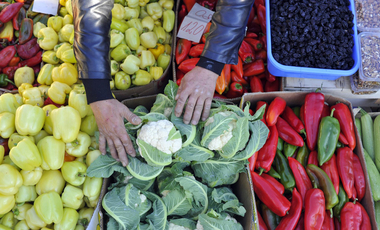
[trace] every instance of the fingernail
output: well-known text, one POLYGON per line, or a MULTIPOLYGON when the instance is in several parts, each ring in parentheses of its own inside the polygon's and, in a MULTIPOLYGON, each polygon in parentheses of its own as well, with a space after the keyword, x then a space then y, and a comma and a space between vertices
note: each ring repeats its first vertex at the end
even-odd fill
POLYGON ((126 164, 128 163, 124 162, 121 164, 125 167, 128 165, 126 164))
POLYGON ((197 125, 198 122, 196 121, 192 121, 192 125, 197 125))
POLYGON ((179 96, 179 95, 178 93, 175 97, 175 100, 177 100, 179 96))
POLYGON ((184 121, 186 120, 182 121, 186 124, 189 124, 189 121, 184 121))
POLYGON ((206 121, 206 118, 202 118, 202 121, 206 121))
POLYGON ((132 123, 139 123, 141 119, 139 117, 135 117, 132 119, 132 123))

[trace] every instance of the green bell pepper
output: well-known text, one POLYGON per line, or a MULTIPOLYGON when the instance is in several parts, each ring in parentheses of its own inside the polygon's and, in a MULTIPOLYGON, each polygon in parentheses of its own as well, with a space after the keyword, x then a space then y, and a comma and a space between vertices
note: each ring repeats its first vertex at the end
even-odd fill
POLYGON ((166 33, 163 27, 159 26, 154 26, 153 31, 156 35, 158 39, 158 43, 163 44, 165 42, 166 38, 166 33))
POLYGON ((145 32, 140 35, 140 39, 141 45, 142 45, 147 48, 155 48, 157 44, 158 40, 158 39, 155 33, 153 32, 145 32))
POLYGON ((139 15, 140 11, 136 8, 125 7, 125 20, 138 19, 139 17, 139 15))
POLYGON ((339 187, 339 191, 338 196, 339 201, 337 205, 333 207, 333 213, 335 217, 340 219, 340 213, 344 205, 348 202, 349 202, 349 199, 342 185, 340 183, 339 187))
POLYGON ((137 30, 140 35, 143 31, 143 27, 140 19, 132 19, 128 21, 127 24, 130 27, 128 28, 133 28, 137 29, 137 30))
POLYGON ((28 186, 22 185, 19 189, 15 196, 16 203, 22 203, 34 201, 37 197, 37 195, 36 191, 35 186, 28 186))
POLYGON ((146 17, 142 19, 141 24, 142 22, 143 32, 148 32, 153 30, 154 26, 155 26, 154 21, 150 16, 146 16, 146 17))
POLYGON ((83 184, 86 178, 86 172, 87 168, 85 164, 81 162, 77 161, 73 161, 71 162, 65 162, 62 167, 61 170, 63 178, 69 183, 75 186, 79 186, 83 184))
POLYGON ((28 230, 30 229, 25 220, 21 220, 23 221, 20 221, 16 224, 14 229, 17 230, 28 230))
POLYGON ((83 191, 79 188, 73 186, 69 184, 67 184, 61 196, 63 204, 63 207, 68 208, 79 209, 83 201, 83 195, 84 197, 83 191))
POLYGON ((124 33, 123 33, 118 30, 112 29, 110 35, 110 48, 113 48, 119 45, 122 41, 123 39, 124 41, 124 33))
POLYGON ((115 85, 116 89, 121 90, 125 90, 129 88, 131 84, 131 79, 129 75, 122 71, 116 73, 115 78, 115 85))
POLYGON ((142 19, 146 17, 146 16, 150 16, 149 15, 147 12, 147 7, 145 6, 140 8, 140 13, 139 18, 142 19))
POLYGON ((124 33, 129 27, 125 21, 123 20, 122 20, 112 17, 111 25, 110 27, 111 29, 115 29, 119 31, 124 33))
POLYGON ((122 70, 126 73, 130 75, 135 73, 135 72, 139 70, 139 65, 140 67, 141 62, 139 58, 131 54, 127 56, 127 57, 124 61, 120 66, 122 70))
POLYGON ((143 70, 139 70, 135 73, 137 74, 132 77, 132 83, 137 86, 146 85, 150 83, 152 79, 152 77, 147 71, 143 70))
POLYGON ((141 52, 140 60, 141 64, 140 62, 140 67, 141 69, 145 69, 150 66, 153 66, 155 64, 155 60, 154 55, 150 52, 152 51, 146 50, 145 52, 145 50, 141 52))
POLYGON ((320 166, 321 166, 326 162, 331 159, 331 158, 335 151, 337 144, 340 132, 340 127, 339 122, 335 117, 334 119, 333 114, 335 109, 332 109, 331 114, 330 116, 324 117, 322 119, 319 126, 318 143, 318 161, 320 166))
POLYGON ((110 64, 111 74, 113 76, 119 71, 119 67, 120 67, 118 62, 114 60, 111 60, 110 64))
POLYGON ((61 168, 64 162, 65 150, 65 143, 61 140, 56 139, 52 136, 48 136, 44 138, 37 144, 38 148, 42 158, 42 163, 41 167, 45 170, 56 170, 61 168))
POLYGON ((25 217, 25 221, 26 221, 29 228, 34 229, 40 229, 46 226, 47 225, 37 214, 34 206, 32 206, 26 213, 25 217))
POLYGON ((36 185, 40 180, 42 176, 43 172, 42 168, 40 167, 38 167, 31 171, 23 170, 21 170, 20 173, 23 179, 23 185, 28 186, 36 185))
POLYGON ((157 61, 157 65, 163 69, 165 71, 169 65, 170 64, 171 56, 169 54, 165 53, 159 55, 157 61))
POLYGON ((174 26, 175 18, 175 14, 173 10, 165 10, 163 13, 163 28, 164 28, 166 32, 170 33, 173 30, 174 26))
POLYGON ((74 229, 77 224, 79 218, 79 214, 75 209, 69 208, 64 208, 63 210, 63 214, 62 221, 54 226, 54 229, 57 230, 70 230, 74 229))
POLYGON ((135 50, 137 50, 140 45, 140 38, 138 30, 135 28, 130 28, 125 31, 125 38, 126 42, 130 49, 135 50))
POLYGON ((308 162, 309 151, 305 142, 303 146, 304 147, 300 147, 297 154, 296 159, 298 161, 304 166, 302 167, 306 167, 308 162))
POLYGON ((46 63, 54 65, 59 63, 59 60, 57 56, 56 57, 56 52, 54 51, 45 51, 42 56, 42 61, 44 61, 46 63))
POLYGON ((0 224, 1 224, 12 229, 13 229, 17 222, 17 221, 14 217, 14 216, 13 212, 10 212, 6 214, 1 218, 0 224))
POLYGON ((295 180, 292 172, 288 163, 288 161, 283 154, 279 151, 277 151, 274 161, 274 164, 277 171, 280 174, 281 178, 280 180, 281 182, 284 186, 284 188, 290 191, 295 187, 295 180))
POLYGON ((131 51, 127 44, 120 44, 119 45, 115 47, 112 51, 110 55, 112 59, 118 62, 120 62, 124 60, 127 56, 131 54, 131 51))
POLYGON ((292 157, 296 151, 298 147, 299 146, 295 146, 288 143, 284 142, 284 155, 287 157, 292 157))
POLYGON ((63 177, 60 171, 58 170, 46 170, 48 171, 43 171, 41 179, 38 182, 36 186, 36 191, 38 195, 39 195, 53 191, 58 192, 56 193, 61 194, 64 188, 66 182, 63 177))

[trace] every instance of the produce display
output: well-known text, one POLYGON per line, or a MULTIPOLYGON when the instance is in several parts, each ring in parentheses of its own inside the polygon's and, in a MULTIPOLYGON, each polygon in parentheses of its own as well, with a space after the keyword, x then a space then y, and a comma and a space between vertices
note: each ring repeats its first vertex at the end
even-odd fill
POLYGON ((228 105, 215 101, 210 118, 196 126, 184 124, 182 120, 174 115, 175 97, 178 87, 172 80, 165 88, 165 94, 159 94, 151 110, 139 105, 132 111, 142 119, 142 124, 135 126, 129 123, 124 124, 137 152, 137 157, 128 157, 129 163, 125 168, 108 154, 97 158, 90 166, 87 171, 88 176, 111 178, 112 183, 102 202, 102 206, 108 215, 107 229, 227 229, 244 229, 236 220, 235 216, 245 216, 246 211, 229 186, 236 183, 241 172, 245 172, 247 160, 264 145, 265 138, 268 134, 268 129, 260 119, 263 115, 264 107, 251 116, 249 109, 249 105, 243 110, 234 105, 228 105))
MULTIPOLYGON (((302 107, 288 107, 284 99, 277 97, 271 102, 258 101, 257 108, 266 108, 263 119, 270 131, 265 144, 258 152, 249 159, 249 166, 258 206, 260 229, 349 229, 354 225, 359 229, 372 229, 370 219, 367 212, 360 203, 365 195, 366 183, 363 169, 358 156, 353 151, 357 144, 355 133, 355 126, 350 109, 346 104, 337 102, 333 105, 326 105, 324 94, 317 92, 307 93, 302 107)), ((371 187, 378 194, 378 181, 370 175, 371 187)), ((371 168, 368 164, 368 154, 365 155, 369 173, 371 168)), ((363 131, 363 142, 365 137, 363 131)))
MULTIPOLYGON (((270 74, 266 67, 267 55, 266 48, 266 31, 265 10, 264 1, 256 1, 248 18, 247 31, 239 51, 239 59, 237 65, 233 65, 227 64, 218 78, 216 85, 214 98, 224 99, 241 97, 244 93, 251 92, 263 92, 278 91, 280 87, 280 79, 270 74)), ((175 53, 176 69, 176 82, 179 86, 184 75, 195 67, 204 48, 206 39, 210 29, 211 21, 206 27, 199 43, 193 42, 182 38, 177 40, 177 44, 175 53)), ((178 17, 179 27, 183 19, 191 9, 196 2, 210 9, 214 9, 217 1, 190 0, 192 1, 184 1, 179 10, 178 17)))

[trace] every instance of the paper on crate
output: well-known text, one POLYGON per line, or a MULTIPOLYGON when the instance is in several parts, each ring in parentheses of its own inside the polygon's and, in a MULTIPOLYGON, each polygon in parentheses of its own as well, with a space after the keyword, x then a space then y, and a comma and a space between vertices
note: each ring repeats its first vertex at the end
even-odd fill
POLYGON ((37 12, 52 15, 56 15, 58 11, 59 4, 59 0, 34 0, 33 9, 31 9, 35 12, 37 12))

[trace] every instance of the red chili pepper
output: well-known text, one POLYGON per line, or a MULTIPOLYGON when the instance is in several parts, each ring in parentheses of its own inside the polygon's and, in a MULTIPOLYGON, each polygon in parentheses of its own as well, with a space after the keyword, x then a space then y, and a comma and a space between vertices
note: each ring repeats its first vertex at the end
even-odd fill
POLYGON ((335 190, 338 195, 339 192, 339 182, 340 184, 339 178, 339 174, 338 172, 336 158, 335 154, 334 154, 329 161, 325 162, 321 167, 322 170, 328 175, 334 186, 335 190))
POLYGON ((310 150, 314 150, 315 149, 317 145, 319 126, 321 120, 321 116, 324 104, 324 95, 321 93, 317 92, 313 92, 306 95, 305 99, 304 108, 304 116, 305 122, 304 122, 306 130, 306 136, 307 144, 310 150))
MULTIPOLYGON (((245 80, 244 79, 244 78, 238 76, 238 75, 235 71, 231 71, 231 81, 233 82, 237 82, 243 85, 243 86, 247 86, 249 85, 247 81, 245 80)), ((232 64, 231 67, 233 66, 232 64)))
POLYGON ((341 133, 339 135, 339 140, 338 138, 339 142, 340 142, 345 145, 349 145, 348 141, 345 136, 341 133))
POLYGON ((32 38, 33 34, 33 20, 29 18, 24 18, 21 23, 20 31, 19 36, 19 44, 22 45, 24 44, 32 38))
POLYGON ((178 67, 178 69, 182 71, 182 72, 186 74, 186 73, 190 71, 195 67, 199 60, 199 58, 191 58, 193 59, 189 59, 181 62, 181 63, 178 67))
POLYGON ((178 40, 175 54, 176 56, 176 61, 177 65, 181 64, 185 59, 189 53, 191 48, 191 41, 190 41, 186 39, 182 39, 182 38, 178 40))
POLYGON ((309 155, 308 160, 308 164, 313 164, 317 166, 319 165, 318 160, 318 154, 316 150, 313 150, 309 155))
POLYGON ((263 49, 263 45, 262 42, 257 39, 251 38, 249 38, 245 37, 244 40, 245 41, 253 47, 254 51, 261 51, 259 50, 263 49))
POLYGON ((217 0, 197 0, 197 3, 206 8, 210 10, 214 10, 215 6, 216 6, 217 0))
POLYGON ((268 229, 262 217, 261 216, 261 215, 258 211, 257 214, 258 216, 259 230, 268 230, 268 229))
POLYGON ((263 171, 267 173, 270 169, 273 162, 274 158, 276 155, 277 146, 278 140, 278 132, 276 126, 272 126, 270 127, 269 128, 269 136, 266 142, 263 147, 259 150, 256 165, 256 169, 260 171, 260 175, 263 171))
POLYGON ((177 78, 176 82, 179 87, 184 76, 184 73, 181 71, 177 69, 176 74, 176 80, 177 78))
POLYGON ((33 57, 29 59, 23 61, 19 64, 21 67, 25 66, 29 66, 30 67, 35 66, 41 63, 42 61, 42 51, 39 52, 33 57))
POLYGON ((252 46, 245 41, 243 40, 239 49, 238 54, 240 58, 241 58, 244 63, 251 63, 255 58, 254 50, 253 50, 252 46))
POLYGON ((339 103, 331 107, 331 109, 335 109, 334 113, 334 117, 338 119, 340 126, 342 134, 343 133, 347 140, 351 149, 354 150, 356 146, 356 140, 355 133, 354 124, 350 110, 347 105, 346 105, 342 103, 339 103))
POLYGON ((265 6, 260 4, 257 8, 257 15, 260 22, 260 27, 261 25, 262 32, 266 34, 266 10, 265 6))
POLYGON ((276 79, 277 78, 273 75, 268 72, 270 71, 266 71, 266 78, 267 82, 274 82, 276 79))
POLYGON ((367 212, 362 205, 358 202, 355 204, 357 205, 361 208, 362 216, 362 222, 360 228, 360 230, 371 230, 372 228, 370 219, 367 212))
POLYGON ((305 217, 304 224, 305 230, 320 230, 322 227, 325 216, 326 215, 325 210, 325 199, 323 191, 319 189, 310 189, 306 192, 305 199, 305 217))
POLYGON ((354 182, 358 200, 361 201, 363 198, 365 194, 366 186, 365 178, 362 166, 359 159, 357 155, 354 154, 353 157, 353 162, 354 178, 354 182))
POLYGON ((9 63, 8 66, 17 66, 20 61, 20 57, 13 57, 9 63))
POLYGON ((305 200, 306 192, 311 189, 313 188, 309 177, 307 174, 305 169, 300 162, 299 163, 296 159, 289 157, 288 158, 288 162, 294 176, 296 184, 296 186, 300 193, 303 201, 304 201, 303 204, 305 204, 305 200))
POLYGON ((184 0, 183 2, 185 5, 188 12, 190 12, 190 11, 196 2, 196 0, 184 0))
POLYGON ((361 207, 358 205, 351 202, 347 202, 343 207, 340 214, 341 224, 341 228, 345 230, 359 230, 361 229, 362 219, 363 221, 361 207))
POLYGON ((40 50, 40 48, 37 42, 37 38, 34 38, 22 45, 17 45, 16 47, 18 55, 24 60, 29 59, 36 55, 40 50))
POLYGON ((260 59, 255 61, 252 63, 248 63, 250 64, 244 65, 243 71, 244 69, 244 76, 253 76, 258 75, 265 72, 265 67, 264 63, 262 59, 260 59))
POLYGON ((243 94, 243 87, 240 83, 236 82, 232 82, 226 95, 227 98, 234 98, 241 97, 243 94))
POLYGON ((64 105, 58 104, 52 101, 50 97, 47 97, 47 99, 45 99, 44 104, 44 106, 51 104, 57 106, 55 107, 60 107, 64 105))
POLYGON ((257 159, 258 153, 259 152, 256 152, 248 159, 249 163, 249 168, 250 172, 253 171, 254 171, 257 159))
MULTIPOLYGON (((251 21, 253 21, 256 15, 255 16, 256 12, 254 8, 255 7, 252 7, 248 18, 247 26, 249 27, 251 21)), ((247 33, 245 37, 249 37, 247 35, 249 34, 247 33)))
POLYGON ((280 194, 284 194, 285 189, 283 185, 278 181, 274 178, 267 174, 263 173, 262 175, 261 173, 262 178, 266 179, 280 194))
POLYGON ((304 230, 304 215, 302 212, 298 223, 295 229, 293 230, 304 230))
POLYGON ((279 137, 285 141, 286 142, 292 145, 302 147, 304 144, 303 138, 300 135, 300 134, 295 131, 283 118, 279 117, 278 116, 276 124, 279 135, 279 137))
MULTIPOLYGON (((246 36, 244 37, 249 38, 256 38, 259 36, 255 33, 251 32, 247 32, 246 36)), ((251 13, 255 11, 253 10, 251 10, 251 13)), ((253 15, 252 19, 252 21, 254 17, 253 15)), ((254 16, 254 13, 253 14, 254 16)), ((251 17, 251 14, 250 15, 251 17)))
POLYGON ((274 82, 268 82, 268 80, 265 84, 265 87, 264 88, 265 92, 269 92, 278 91, 280 90, 280 78, 278 77, 277 76, 274 82))
POLYGON ((285 110, 286 104, 285 100, 279 97, 277 97, 270 103, 266 116, 266 121, 268 126, 274 126, 276 123, 278 118, 283 112, 285 110))
MULTIPOLYGON (((303 104, 300 109, 300 120, 301 120, 304 125, 305 123, 304 114, 305 116, 304 111, 304 104, 303 104)), ((306 128, 305 131, 306 133, 306 128)))
POLYGON ((25 4, 23 3, 14 3, 9 5, 0 12, 0 21, 5 24, 6 23, 13 19, 22 7, 25 4))
POLYGON ((335 226, 334 228, 334 220, 331 216, 331 214, 329 210, 326 210, 326 212, 323 224, 321 230, 334 230, 335 226))
POLYGON ((198 57, 202 54, 205 44, 199 44, 194 46, 190 49, 189 54, 192 57, 198 57))
POLYGON ((186 6, 183 4, 182 4, 180 9, 178 13, 178 19, 179 23, 178 26, 180 26, 181 25, 184 18, 187 14, 186 6))
POLYGON ((289 209, 289 214, 282 218, 279 225, 277 226, 276 230, 287 230, 296 228, 296 227, 301 215, 303 204, 302 198, 300 194, 297 190, 298 189, 294 188, 293 191, 292 201, 290 211, 289 209))
POLYGON ((252 172, 251 175, 252 175, 253 185, 255 193, 260 200, 274 213, 279 216, 285 216, 286 214, 289 210, 291 205, 289 201, 274 188, 270 183, 260 176, 255 172, 252 172))
POLYGON ((255 76, 251 78, 250 83, 251 92, 264 92, 263 86, 261 80, 255 76))
POLYGON ((299 133, 301 133, 306 134, 304 126, 301 120, 300 120, 289 106, 286 106, 285 110, 284 111, 281 116, 293 129, 299 133))
POLYGON ((0 51, 0 67, 3 68, 7 66, 9 66, 8 65, 16 53, 16 50, 14 46, 8 46, 6 47, 0 51))
POLYGON ((337 151, 337 165, 339 176, 341 180, 343 186, 349 199, 354 198, 354 199, 357 197, 352 197, 355 189, 354 185, 355 185, 354 181, 355 181, 353 165, 353 152, 350 148, 346 147, 342 147, 344 148, 338 148, 337 151))
POLYGON ((265 119, 268 107, 268 104, 266 102, 262 101, 258 101, 256 105, 256 111, 257 111, 264 105, 266 106, 265 109, 263 116, 264 117, 260 120, 266 125, 267 125, 266 122, 266 120, 265 119))
POLYGON ((243 79, 244 72, 243 69, 243 63, 240 57, 238 57, 238 64, 236 65, 231 65, 232 70, 236 72, 236 73, 239 78, 243 79))

